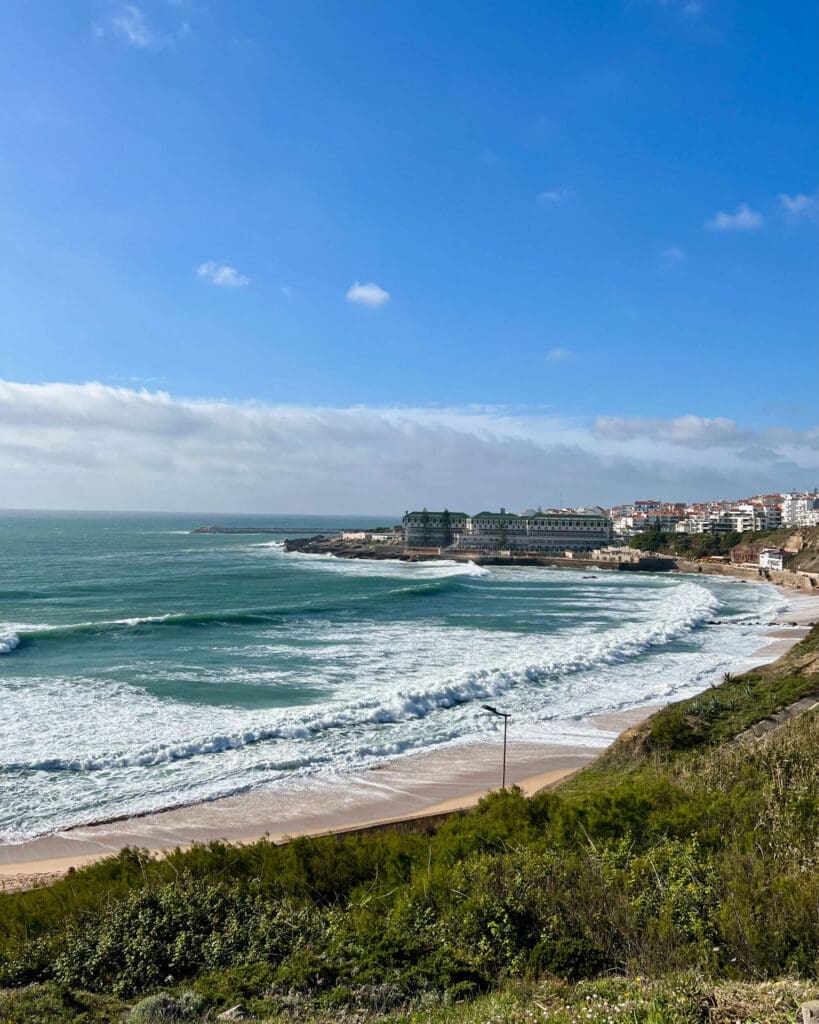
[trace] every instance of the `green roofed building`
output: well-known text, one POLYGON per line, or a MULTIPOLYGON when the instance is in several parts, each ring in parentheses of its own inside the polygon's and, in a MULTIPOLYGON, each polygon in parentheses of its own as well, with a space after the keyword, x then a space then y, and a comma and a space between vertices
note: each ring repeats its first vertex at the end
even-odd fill
POLYGON ((450 547, 464 531, 469 518, 465 513, 447 511, 434 512, 424 509, 416 512, 407 512, 403 518, 404 541, 405 546, 418 548, 431 547, 450 547))
POLYGON ((603 510, 583 511, 565 510, 527 515, 510 514, 503 508, 498 512, 483 511, 471 516, 461 513, 423 511, 407 513, 403 519, 405 545, 411 548, 436 547, 485 552, 506 550, 520 552, 557 554, 569 551, 585 551, 606 546, 612 541, 612 522, 603 510))

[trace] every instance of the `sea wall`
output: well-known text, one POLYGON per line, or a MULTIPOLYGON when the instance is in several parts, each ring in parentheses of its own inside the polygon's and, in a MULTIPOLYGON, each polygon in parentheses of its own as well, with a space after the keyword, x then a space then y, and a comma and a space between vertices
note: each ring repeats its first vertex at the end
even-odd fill
POLYGON ((675 568, 680 572, 726 576, 758 582, 767 582, 782 586, 810 591, 819 588, 819 574, 799 571, 783 570, 769 570, 751 566, 734 565, 726 563, 701 562, 675 559, 675 568))
MULTIPOLYGON (((673 559, 656 556, 646 556, 632 562, 617 562, 599 558, 585 557, 573 557, 569 558, 556 556, 494 553, 490 554, 478 552, 445 550, 438 554, 418 553, 417 560, 425 560, 431 558, 440 558, 463 562, 472 562, 479 565, 496 565, 537 566, 593 570, 636 571, 673 571, 676 566, 673 559)), ((404 557, 412 560, 417 557, 412 549, 406 549, 404 557)))

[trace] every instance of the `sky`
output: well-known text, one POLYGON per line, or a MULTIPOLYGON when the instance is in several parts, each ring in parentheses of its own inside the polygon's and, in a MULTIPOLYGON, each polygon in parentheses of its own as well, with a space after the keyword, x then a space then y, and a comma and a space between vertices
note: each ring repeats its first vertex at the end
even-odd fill
POLYGON ((71 3, 6 1, 0 20, 0 507, 148 509, 178 511, 398 513, 410 507, 478 508, 608 504, 640 497, 694 500, 815 486, 819 481, 819 86, 815 55, 819 10, 812 1, 780 5, 719 0, 579 0, 575 2, 251 2, 247 0, 75 0, 71 3))

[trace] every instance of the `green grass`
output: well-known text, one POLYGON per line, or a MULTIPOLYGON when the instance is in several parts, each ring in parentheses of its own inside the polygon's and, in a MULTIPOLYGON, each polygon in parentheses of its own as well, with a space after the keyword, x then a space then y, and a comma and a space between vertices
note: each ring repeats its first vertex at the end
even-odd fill
MULTIPOLYGON (((469 1000, 420 997, 413 1005, 390 1011, 365 1003, 328 1011, 316 1010, 293 999, 263 1008, 256 1020, 265 1024, 291 1024, 295 1019, 308 1024, 335 1024, 342 1021, 380 1024, 578 1024, 733 1024, 794 1024, 800 1004, 816 997, 818 989, 814 983, 789 979, 772 982, 714 982, 697 974, 677 974, 655 979, 616 976, 572 984, 555 979, 509 982, 491 993, 469 1000)), ((136 1024, 164 1024, 213 1020, 213 1013, 206 1010, 194 1015, 185 1012, 187 993, 150 997, 133 1004, 83 993, 72 995, 47 984, 17 993, 0 993, 0 1020, 5 1024, 66 1024, 70 1022, 120 1020, 136 1024)))

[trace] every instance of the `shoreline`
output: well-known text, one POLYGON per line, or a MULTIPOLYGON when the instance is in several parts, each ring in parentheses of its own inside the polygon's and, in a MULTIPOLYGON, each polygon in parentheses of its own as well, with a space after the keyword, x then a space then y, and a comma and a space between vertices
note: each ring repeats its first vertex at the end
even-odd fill
MULTIPOLYGON (((427 818, 474 806, 485 794, 500 787, 501 744, 465 744, 397 757, 375 767, 331 778, 291 780, 284 786, 263 788, 232 796, 80 826, 14 844, 0 844, 0 893, 46 884, 68 872, 135 846, 159 855, 173 849, 219 840, 247 844, 265 836, 277 843, 289 838, 347 832, 427 818)), ((521 787, 527 797, 560 781, 591 762, 605 746, 561 746, 513 741, 509 743, 507 782, 521 787)), ((819 593, 779 589, 790 607, 778 617, 788 621, 772 624, 758 636, 762 643, 742 659, 745 665, 775 661, 808 633, 809 623, 819 621, 819 593)), ((654 704, 592 717, 588 721, 611 739, 652 715, 661 705, 654 704)))
MULTIPOLYGON (((474 806, 488 792, 500 788, 502 744, 471 744, 404 756, 353 774, 316 780, 294 779, 285 786, 263 789, 110 822, 76 827, 16 844, 0 845, 0 892, 38 884, 114 854, 127 846, 137 846, 157 854, 217 840, 246 844, 265 837, 276 843, 290 838, 348 832, 441 815, 474 806)), ((519 785, 528 796, 577 771, 594 758, 600 749, 511 742, 507 751, 507 785, 519 785)))

